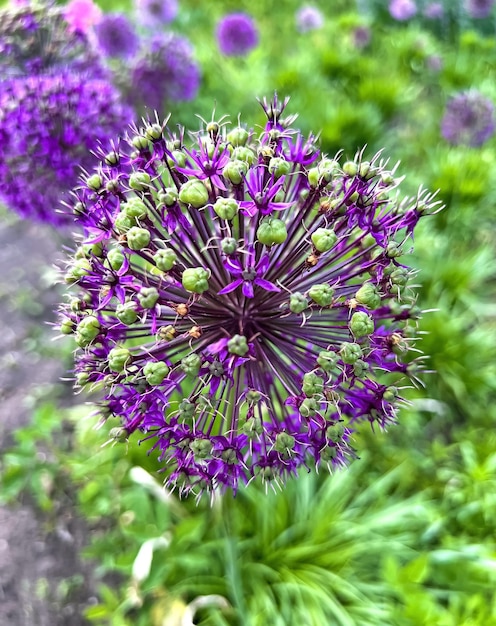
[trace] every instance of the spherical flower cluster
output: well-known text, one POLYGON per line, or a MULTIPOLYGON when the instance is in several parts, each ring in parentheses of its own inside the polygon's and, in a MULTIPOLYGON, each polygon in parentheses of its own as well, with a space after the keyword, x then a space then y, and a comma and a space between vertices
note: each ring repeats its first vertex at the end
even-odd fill
POLYGON ((150 44, 136 62, 131 73, 129 88, 129 96, 132 102, 137 106, 141 104, 158 111, 162 110, 167 101, 186 101, 191 100, 195 97, 199 87, 200 79, 200 69, 194 58, 192 46, 187 39, 175 34, 169 33, 154 36, 150 44))
POLYGON ((74 211, 87 236, 66 269, 66 279, 77 291, 61 313, 60 330, 74 336, 77 346, 76 384, 104 395, 101 408, 104 419, 119 420, 109 433, 115 443, 138 431, 152 443, 167 471, 167 484, 182 493, 233 489, 254 479, 277 485, 302 466, 338 468, 354 455, 350 438, 361 421, 382 428, 395 421, 403 385, 409 384, 420 364, 405 358, 412 344, 419 312, 409 280, 412 272, 402 259, 418 219, 435 208, 432 196, 420 191, 416 198, 398 201, 398 179, 378 153, 368 162, 361 152, 349 161, 320 155, 314 136, 305 138, 292 127, 296 116, 285 116, 286 103, 275 99, 262 102, 268 121, 260 133, 221 120, 209 122, 188 141, 183 128, 176 131, 156 121, 134 130, 128 138, 129 147, 114 147, 76 193, 74 211))
POLYGON ((474 147, 482 145, 494 134, 495 128, 494 106, 491 101, 476 90, 469 90, 457 94, 448 101, 441 125, 442 136, 450 143, 456 145, 466 145, 474 147))
POLYGON ((391 16, 396 20, 401 21, 405 21, 411 19, 417 12, 417 8, 416 4, 414 0, 391 0, 389 4, 389 11, 391 16))
POLYGON ((127 58, 131 57, 137 52, 139 44, 139 40, 134 28, 127 17, 127 16, 121 13, 112 13, 104 15, 95 28, 95 32, 98 42, 98 46, 106 57, 127 58))
POLYGON ((244 56, 257 46, 258 42, 258 31, 254 21, 250 16, 244 13, 234 13, 225 16, 219 22, 217 26, 217 40, 221 53, 227 56, 244 56))
POLYGON ((80 173, 80 166, 91 168, 98 162, 90 150, 97 148, 99 139, 104 140, 114 136, 131 119, 131 113, 120 104, 116 93, 112 86, 104 80, 87 78, 82 81, 80 76, 69 71, 63 74, 16 77, 2 84, 0 92, 0 197, 8 207, 14 210, 23 217, 58 225, 72 220, 72 215, 61 211, 61 199, 68 198, 71 187, 75 185, 80 173))
POLYGON ((465 8, 469 16, 473 18, 480 19, 486 18, 490 15, 495 3, 495 0, 465 0, 465 8))
POLYGON ((162 26, 173 21, 177 15, 178 11, 178 4, 177 0, 136 0, 135 4, 137 17, 139 21, 150 28, 162 26))
POLYGON ((299 32, 303 33, 322 28, 324 24, 324 17, 321 11, 315 7, 309 5, 305 5, 298 10, 296 14, 296 25, 299 32))

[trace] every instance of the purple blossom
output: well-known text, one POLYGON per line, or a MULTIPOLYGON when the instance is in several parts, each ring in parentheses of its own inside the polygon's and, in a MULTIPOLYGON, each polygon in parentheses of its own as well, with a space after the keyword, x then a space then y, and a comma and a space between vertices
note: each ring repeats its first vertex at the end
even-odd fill
POLYGON ((417 12, 417 8, 416 4, 414 0, 391 0, 389 4, 389 11, 391 16, 395 19, 399 21, 405 21, 411 19, 417 12))
POLYGON ((423 15, 428 19, 441 19, 444 15, 444 8, 442 2, 431 2, 424 8, 423 15))
POLYGON ((177 0, 136 0, 135 5, 138 20, 145 25, 149 27, 160 27, 173 21, 176 17, 179 9, 177 0))
POLYGON ((320 10, 313 6, 305 5, 298 10, 296 14, 296 25, 299 32, 304 33, 322 28, 324 24, 324 16, 320 10))
POLYGON ((63 8, 63 13, 71 31, 86 34, 88 34, 95 25, 99 22, 102 17, 102 10, 91 0, 72 0, 63 8))
POLYGON ((139 40, 134 28, 125 14, 118 13, 104 14, 104 16, 95 27, 95 31, 99 47, 106 57, 128 58, 133 56, 137 51, 139 44, 139 40))
POLYGON ((365 26, 357 26, 353 31, 352 35, 354 44, 356 48, 360 50, 368 46, 371 40, 371 31, 369 27, 365 26))
POLYGON ((101 417, 112 422, 111 441, 122 441, 137 431, 156 449, 169 487, 176 487, 181 494, 238 488, 254 479, 275 485, 296 474, 299 466, 339 468, 354 456, 350 436, 363 422, 383 428, 395 421, 403 386, 410 383, 421 364, 409 356, 419 311, 401 251, 410 249, 414 227, 422 216, 433 212, 437 205, 426 191, 398 202, 396 174, 378 154, 367 162, 361 152, 343 163, 320 154, 314 137, 305 138, 292 127, 295 116, 284 116, 287 100, 262 101, 268 123, 259 134, 223 120, 207 122, 198 132, 189 134, 154 120, 130 131, 129 148, 118 146, 74 193, 75 218, 88 235, 66 267, 66 280, 77 291, 70 305, 62 307, 60 330, 65 334, 74 334, 77 345, 76 385, 102 392, 101 417), (167 220, 172 209, 177 217, 174 229, 167 220), (262 204, 252 201, 257 192, 265 196, 262 204), (193 138, 194 146, 185 145, 186 136, 193 138))
POLYGON ((465 9, 471 18, 482 19, 488 17, 491 13, 496 0, 465 0, 465 9))
POLYGON ((154 35, 149 45, 138 57, 132 69, 130 83, 128 87, 130 100, 137 106, 142 105, 159 111, 163 109, 167 102, 184 101, 192 100, 196 95, 200 82, 200 69, 194 58, 192 46, 187 39, 175 34, 154 35))
POLYGON ((494 107, 492 101, 474 89, 456 94, 448 101, 441 125, 442 136, 450 143, 456 145, 466 145, 474 147, 482 145, 494 134, 495 126, 494 107))
POLYGON ((244 13, 235 13, 224 16, 219 22, 217 26, 217 39, 220 50, 225 56, 244 56, 257 46, 259 37, 257 28, 252 17, 244 13))

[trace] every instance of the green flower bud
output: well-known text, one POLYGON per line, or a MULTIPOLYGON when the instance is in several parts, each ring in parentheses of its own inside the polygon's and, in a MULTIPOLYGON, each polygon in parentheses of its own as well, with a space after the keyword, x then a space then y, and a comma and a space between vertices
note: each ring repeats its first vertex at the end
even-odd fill
POLYGON ((385 390, 383 394, 383 399, 388 402, 393 402, 397 399, 398 395, 398 389, 394 386, 390 386, 385 389, 385 390))
POLYGON ((120 234, 124 234, 131 228, 136 225, 136 219, 130 216, 125 213, 121 212, 115 217, 114 224, 114 229, 120 234))
POLYGON ((403 286, 407 284, 408 280, 408 269, 401 267, 397 267, 390 273, 390 279, 392 283, 396 285, 403 286))
POLYGON ((109 368, 113 371, 118 373, 122 372, 130 361, 131 357, 130 351, 126 348, 121 347, 117 347, 110 350, 108 357, 109 368))
POLYGON ((165 190, 161 190, 157 195, 157 200, 160 205, 165 205, 166 207, 170 207, 174 205, 178 201, 179 195, 175 188, 166 188, 165 190))
POLYGON ((149 141, 147 137, 143 135, 137 135, 133 137, 132 142, 133 146, 138 150, 145 150, 149 148, 149 141))
POLYGON ((226 237, 221 240, 221 248, 224 253, 228 255, 231 255, 235 253, 237 249, 237 240, 234 238, 230 237, 226 237))
POLYGON ((239 210, 239 204, 235 199, 231 198, 224 198, 220 197, 213 206, 215 212, 221 219, 228 220, 232 220, 237 214, 239 210))
POLYGON ((394 176, 389 171, 385 171, 381 173, 381 181, 384 185, 388 186, 392 186, 395 182, 394 176))
POLYGON ((123 253, 123 247, 117 247, 113 248, 108 252, 107 257, 108 262, 111 268, 116 271, 120 269, 124 263, 125 257, 123 253))
POLYGON ((201 357, 195 353, 191 353, 182 359, 180 367, 184 371, 186 375, 191 376, 197 376, 201 365, 201 357))
POLYGON ((221 453, 221 457, 223 461, 229 464, 233 465, 237 463, 238 461, 235 449, 229 448, 227 449, 226 449, 221 453))
POLYGON ((322 449, 322 450, 320 454, 323 461, 331 461, 333 460, 337 457, 338 453, 338 449, 332 446, 327 446, 322 449))
POLYGON ((308 170, 308 180, 311 187, 315 188, 318 186, 320 179, 320 173, 318 167, 313 167, 308 170))
POLYGON ((364 161, 360 163, 358 171, 358 175, 362 178, 369 180, 375 176, 377 170, 373 167, 369 161, 364 161))
POLYGON ((128 217, 142 219, 147 216, 147 209, 145 203, 140 199, 136 197, 130 199, 126 202, 121 204, 121 211, 125 213, 128 217))
POLYGON ((367 282, 357 291, 355 295, 355 299, 361 304, 365 306, 370 309, 375 309, 379 307, 381 302, 381 298, 377 292, 376 288, 371 282, 367 282))
POLYGON ((110 439, 115 442, 120 443, 125 443, 128 439, 128 433, 125 427, 115 427, 109 430, 109 435, 110 439))
POLYGON ((241 432, 246 435, 250 438, 253 438, 258 435, 261 435, 263 431, 263 425, 262 421, 259 417, 255 416, 246 420, 246 421, 241 427, 241 432))
POLYGON ((195 412, 196 408, 194 403, 185 398, 179 403, 179 417, 185 420, 190 420, 193 416, 195 412))
POLYGON ((151 182, 151 178, 149 174, 142 171, 137 171, 139 172, 134 172, 130 175, 129 180, 129 184, 130 188, 139 191, 143 191, 149 188, 151 182))
POLYGON ((324 384, 323 379, 313 372, 308 373, 304 374, 302 388, 303 393, 308 397, 312 397, 323 392, 324 384))
POLYGON ((223 169, 223 176, 229 180, 232 184, 237 185, 241 184, 243 181, 243 176, 245 176, 248 170, 248 164, 241 160, 232 160, 227 163, 223 169))
POLYGON ((60 331, 62 334, 69 335, 73 333, 75 326, 74 322, 69 318, 64 316, 59 326, 60 331))
POLYGON ((182 278, 182 284, 185 290, 191 293, 196 293, 200 294, 208 290, 209 287, 208 282, 210 275, 209 271, 201 267, 197 267, 195 268, 188 268, 183 271, 182 278))
POLYGON ((86 372, 78 372, 76 375, 76 384, 81 387, 82 387, 86 386, 89 382, 89 374, 86 372))
POLYGON ((359 359, 363 356, 363 354, 361 346, 355 343, 343 342, 340 349, 339 353, 343 362, 343 363, 352 365, 359 359))
POLYGON ((104 158, 105 163, 110 166, 115 166, 119 164, 120 162, 120 156, 117 152, 113 151, 110 151, 104 158))
POLYGON ((245 163, 250 166, 254 164, 256 159, 256 155, 254 151, 247 147, 241 146, 235 148, 232 153, 231 158, 235 161, 241 161, 245 163))
POLYGON ((337 237, 335 233, 332 229, 318 228, 312 233, 311 238, 313 244, 316 250, 321 253, 329 251, 335 244, 337 240, 337 237))
POLYGON ((294 448, 295 442, 295 438, 287 433, 281 432, 276 435, 274 447, 275 450, 280 453, 286 453, 290 451, 294 448))
POLYGON ((237 127, 232 129, 227 135, 226 140, 232 145, 236 147, 239 146, 244 146, 248 140, 249 134, 246 129, 241 127, 237 127))
POLYGON ((283 243, 287 238, 287 232, 285 223, 280 218, 270 218, 262 221, 258 227, 256 235, 259 242, 266 246, 270 246, 283 243))
POLYGON ((336 365, 338 359, 338 355, 333 351, 321 351, 317 358, 317 364, 326 372, 331 372, 336 365))
POLYGON ((116 310, 116 316, 120 322, 128 326, 133 324, 138 318, 138 314, 136 311, 137 307, 137 303, 133 301, 128 301, 124 303, 117 305, 116 310))
POLYGON ((156 141, 162 138, 162 128, 159 124, 155 123, 154 124, 148 125, 145 129, 145 133, 147 138, 151 141, 156 141))
POLYGON ((229 353, 234 354, 240 356, 244 356, 249 350, 249 348, 246 337, 242 335, 236 334, 228 341, 227 345, 229 353))
POLYGON ((396 258, 402 255, 402 251, 399 244, 395 241, 391 241, 387 244, 386 249, 386 255, 390 258, 396 258))
POLYGON ((219 361, 215 361, 209 365, 209 371, 212 376, 221 377, 224 373, 224 368, 221 362, 219 361))
POLYGON ((277 179, 289 173, 291 169, 291 164, 283 158, 277 157, 272 157, 269 162, 268 168, 270 173, 273 174, 274 178, 277 179))
POLYGON ((352 333, 356 338, 358 338, 372 334, 374 331, 374 321, 367 313, 360 311, 353 313, 350 321, 349 326, 352 333))
POLYGON ((138 295, 138 299, 142 307, 148 309, 152 309, 156 304, 159 299, 159 293, 155 287, 142 287, 138 295))
POLYGON ((169 373, 169 367, 165 362, 161 361, 148 361, 143 368, 143 374, 145 377, 148 384, 153 385, 160 385, 169 373))
POLYGON ((357 164, 353 161, 348 161, 343 164, 343 165, 342 169, 345 175, 352 177, 356 176, 357 172, 358 172, 358 168, 357 164))
POLYGON ((182 185, 179 191, 179 200, 184 203, 192 206, 195 208, 200 208, 206 205, 209 199, 209 193, 204 183, 197 179, 192 179, 182 185))
POLYGON ((289 307, 291 312, 297 314, 301 313, 308 308, 309 304, 308 300, 302 293, 298 292, 294 292, 290 297, 290 302, 289 307))
POLYGON ((195 459, 205 459, 210 457, 212 452, 213 444, 209 439, 205 439, 197 438, 190 443, 189 446, 195 457, 195 459))
POLYGON ((179 150, 172 150, 171 157, 167 157, 167 164, 171 169, 175 169, 177 167, 184 167, 186 163, 186 155, 179 150))
POLYGON ((308 294, 311 299, 319 305, 323 307, 328 306, 332 303, 334 293, 334 289, 327 284, 316 284, 311 287, 308 294))
POLYGON ((167 272, 171 270, 175 264, 177 259, 176 253, 172 249, 167 248, 163 249, 160 249, 154 254, 153 259, 157 268, 161 271, 167 272))
POLYGON ((356 377, 360 378, 364 376, 365 375, 369 368, 369 364, 364 361, 360 359, 358 359, 353 365, 353 370, 356 377))
POLYGON ((89 188, 95 191, 97 191, 102 188, 103 183, 102 180, 101 176, 99 174, 95 173, 86 179, 86 183, 89 188))
POLYGON ((88 275, 92 269, 91 262, 85 258, 77 259, 69 269, 65 276, 65 281, 68 283, 75 283, 81 278, 88 275))
POLYGON ((326 430, 326 437, 334 443, 338 443, 342 441, 345 431, 345 427, 340 421, 329 426, 326 430))
POLYGON ((313 398, 306 398, 301 404, 299 408, 300 415, 306 418, 314 416, 317 412, 319 408, 319 403, 313 398))
POLYGON ((150 241, 151 237, 150 232, 146 229, 138 227, 132 227, 127 233, 127 244, 129 248, 135 251, 141 250, 147 247, 150 241))

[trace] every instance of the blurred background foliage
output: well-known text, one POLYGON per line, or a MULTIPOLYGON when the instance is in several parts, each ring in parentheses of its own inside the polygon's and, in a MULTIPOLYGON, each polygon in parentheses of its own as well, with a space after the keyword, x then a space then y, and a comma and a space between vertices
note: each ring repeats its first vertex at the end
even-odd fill
MULTIPOLYGON (((444 2, 447 17, 441 21, 427 20, 420 12, 407 22, 391 19, 386 1, 314 0, 326 20, 322 28, 301 34, 295 28, 296 0, 198 2, 181 0, 179 15, 169 27, 192 40, 203 77, 198 97, 192 102, 170 104, 173 120, 195 129, 196 118, 240 114, 242 122, 261 123, 263 115, 255 97, 291 95, 290 112, 299 113, 299 127, 320 134, 323 151, 331 155, 342 149, 348 157, 365 144, 370 155, 383 148, 393 163, 399 160, 407 191, 421 184, 438 193, 447 208, 419 224, 410 263, 418 269, 422 340, 418 345, 428 356, 424 388, 408 392, 411 404, 400 413, 400 424, 385 434, 365 432, 357 434, 356 446, 360 459, 336 476, 304 474, 279 493, 264 494, 255 486, 210 502, 180 501, 162 491, 155 458, 148 456, 136 443, 100 446, 106 435, 94 431, 94 419, 84 404, 70 410, 39 400, 30 426, 16 432, 14 447, 2 458, 2 499, 9 502, 28 492, 50 519, 56 517, 59 500, 72 497, 93 532, 87 551, 101 580, 116 571, 120 582, 101 586, 99 603, 86 609, 91 623, 118 626, 176 626, 193 623, 204 625, 344 626, 393 625, 488 626, 496 624, 496 483, 495 258, 494 254, 496 138, 477 148, 449 145, 441 136, 440 123, 448 97, 461 90, 475 88, 496 103, 496 12, 487 20, 468 19, 460 1, 444 2), (226 12, 245 11, 254 17, 260 32, 260 45, 244 58, 220 56, 215 39, 215 25, 226 12), (357 45, 357 28, 365 29, 370 40, 357 45)), ((133 11, 131 4, 106 0, 99 3, 105 11, 133 11)))

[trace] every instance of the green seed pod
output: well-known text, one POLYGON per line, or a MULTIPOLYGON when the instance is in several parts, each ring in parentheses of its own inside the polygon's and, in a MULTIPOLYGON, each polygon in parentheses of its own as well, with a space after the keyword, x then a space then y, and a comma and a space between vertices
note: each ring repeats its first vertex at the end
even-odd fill
POLYGON ((143 374, 145 377, 148 384, 152 385, 160 385, 169 373, 169 367, 165 362, 161 361, 151 361, 147 362, 143 368, 143 374))
POLYGON ((361 304, 366 307, 370 309, 375 309, 379 307, 381 302, 381 298, 377 292, 376 288, 371 282, 367 282, 357 291, 355 295, 355 299, 361 304))
POLYGON ((128 199, 128 201, 121 204, 121 211, 131 218, 144 219, 147 215, 147 208, 145 204, 141 199, 136 197, 128 199))
POLYGON ((313 244, 316 250, 321 253, 329 251, 335 244, 337 240, 337 237, 335 233, 332 229, 318 228, 312 233, 311 238, 313 244))
POLYGON ((189 446, 195 457, 195 459, 205 459, 210 457, 212 452, 213 444, 209 439, 205 439, 197 438, 192 441, 189 446))
POLYGON ((157 268, 161 271, 166 272, 170 271, 173 267, 177 260, 177 255, 172 249, 166 248, 164 249, 160 249, 154 254, 153 259, 157 268))
POLYGON ((302 388, 304 395, 308 397, 312 397, 323 392, 324 386, 324 382, 322 378, 313 372, 308 373, 304 374, 302 388))
POLYGON ((133 301, 128 301, 124 303, 117 305, 116 310, 116 316, 120 322, 128 326, 133 324, 138 318, 138 314, 136 311, 137 307, 137 303, 133 301))
POLYGON ((104 158, 105 164, 111 166, 115 166, 119 164, 120 162, 120 156, 117 152, 113 151, 110 151, 104 158))
POLYGON ((249 348, 246 337, 242 335, 236 334, 228 341, 227 346, 229 353, 234 354, 240 356, 244 356, 249 350, 249 348))
POLYGON ((359 378, 363 377, 367 372, 369 369, 369 364, 364 361, 360 359, 353 364, 353 367, 354 375, 359 378))
POLYGON ((175 169, 177 167, 184 167, 186 163, 186 155, 179 150, 172 150, 171 157, 167 157, 167 164, 171 169, 175 169))
POLYGON ((269 218, 262 221, 257 230, 256 236, 259 242, 266 246, 270 246, 283 243, 287 238, 287 232, 285 223, 280 218, 269 218))
POLYGON ((241 160, 232 160, 227 163, 223 169, 223 176, 229 180, 232 184, 237 185, 241 184, 243 182, 243 178, 246 174, 248 170, 248 164, 241 160))
POLYGON ((201 357, 195 353, 191 353, 182 359, 180 367, 184 371, 186 375, 191 376, 197 376, 201 365, 201 357))
POLYGON ((161 190, 157 195, 157 200, 159 205, 165 205, 166 207, 170 207, 174 205, 179 199, 179 195, 175 188, 166 188, 165 190, 161 190))
POLYGON ((235 199, 231 198, 224 198, 220 197, 213 206, 215 212, 221 219, 228 220, 232 220, 237 214, 239 210, 239 204, 235 199))
POLYGON ((248 140, 249 134, 246 129, 241 127, 237 127, 232 129, 227 135, 226 139, 231 145, 236 147, 240 146, 244 146, 248 140))
POLYGON ((132 227, 127 233, 127 244, 129 248, 135 251, 141 250, 147 247, 150 242, 151 236, 150 232, 147 229, 138 227, 132 227))
POLYGON ((148 309, 152 309, 156 304, 159 299, 159 293, 155 287, 142 287, 138 295, 138 299, 142 307, 148 309))
POLYGON ((331 351, 321 351, 317 358, 317 363, 325 372, 329 372, 333 370, 337 363, 338 356, 335 352, 331 351))
POLYGON ((306 398, 301 404, 299 408, 300 415, 306 418, 314 416, 317 412, 319 408, 319 403, 313 398, 306 398))
POLYGON ((69 335, 73 333, 74 331, 75 325, 73 321, 69 318, 64 316, 59 326, 59 329, 61 333, 65 335, 69 335))
POLYGON ((235 449, 229 448, 223 451, 220 456, 221 456, 222 460, 227 463, 233 465, 237 463, 238 461, 235 449))
POLYGON ((391 282, 395 285, 403 286, 407 284, 408 280, 408 269, 401 267, 397 267, 390 273, 390 278, 391 282))
POLYGON ((363 356, 363 354, 361 346, 355 343, 343 342, 340 349, 339 353, 343 362, 343 363, 352 365, 359 359, 363 356))
POLYGON ((348 161, 343 164, 342 169, 344 174, 350 177, 355 177, 358 172, 358 168, 357 164, 353 161, 348 161))
POLYGON ((88 275, 91 271, 92 268, 91 263, 88 259, 84 258, 76 259, 65 275, 65 280, 68 284, 77 282, 81 278, 88 275))
POLYGON ((385 390, 383 394, 383 399, 388 402, 393 402, 397 399, 398 395, 398 391, 397 387, 393 386, 388 386, 385 390))
POLYGON ((143 150, 147 150, 149 147, 149 141, 147 137, 143 135, 135 135, 132 140, 132 143, 134 147, 138 150, 142 151, 143 150))
POLYGON ((316 188, 318 186, 320 179, 320 172, 318 167, 313 167, 308 170, 308 175, 307 173, 309 183, 312 188, 316 188))
POLYGON ((209 371, 212 376, 221 377, 224 373, 224 368, 221 362, 219 361, 215 361, 209 365, 209 371))
POLYGON ((257 436, 262 434, 264 430, 262 420, 258 416, 254 416, 246 420, 246 421, 241 427, 241 432, 246 435, 251 439, 257 436))
POLYGON ((147 138, 151 141, 156 141, 162 138, 162 127, 158 124, 156 123, 148 125, 145 129, 145 133, 147 138))
POLYGON ((129 184, 130 188, 139 191, 144 191, 150 187, 151 179, 150 175, 148 173, 141 171, 137 171, 139 172, 134 172, 130 175, 129 180, 129 184))
POLYGON ((182 185, 179 191, 179 200, 184 203, 190 205, 195 208, 200 208, 206 205, 209 199, 209 193, 204 183, 196 179, 188 181, 182 185))
POLYGON ((247 147, 241 146, 235 148, 232 153, 231 157, 233 161, 241 161, 245 163, 250 166, 254 164, 256 160, 256 155, 254 151, 247 147))
POLYGON ((349 325, 349 327, 353 335, 358 338, 370 335, 374 332, 374 321, 367 313, 360 311, 353 313, 349 325))
POLYGON ((185 420, 190 420, 193 416, 195 412, 196 408, 195 404, 188 400, 189 399, 184 398, 179 404, 179 417, 185 420))
POLYGON ((291 164, 283 158, 277 157, 272 157, 269 162, 268 168, 270 173, 273 174, 274 178, 277 179, 289 173, 291 169, 291 164))
POLYGON ((121 211, 116 217, 114 221, 114 229, 120 234, 125 234, 128 230, 136 225, 136 219, 129 216, 121 211))
POLYGON ((337 457, 338 453, 338 452, 337 448, 328 445, 321 450, 320 455, 322 460, 327 462, 333 460, 337 457))
POLYGON ((89 382, 89 374, 86 372, 80 372, 76 374, 76 384, 81 387, 82 387, 86 386, 89 382))
POLYGON ((290 302, 289 307, 291 312, 296 314, 300 314, 309 307, 309 303, 307 298, 303 294, 299 292, 294 292, 290 297, 290 302))
POLYGON ((120 269, 124 263, 125 257, 123 253, 123 247, 115 247, 108 251, 107 258, 108 262, 111 268, 116 271, 120 269))
POLYGON ((276 435, 274 447, 275 450, 280 453, 285 453, 292 450, 295 444, 295 438, 287 433, 281 432, 276 435))
POLYGON ((117 347, 110 350, 108 357, 109 368, 113 371, 118 373, 122 372, 130 361, 131 357, 130 351, 126 348, 121 347, 117 347))
POLYGON ((231 255, 235 253, 237 249, 237 240, 234 238, 230 237, 226 237, 221 240, 221 248, 225 255, 231 255))
POLYGON ((387 244, 386 249, 386 255, 390 258, 396 258, 402 255, 402 251, 399 244, 395 241, 391 241, 387 244))
POLYGON ((329 426, 326 430, 326 437, 334 443, 339 443, 342 441, 345 431, 345 427, 340 421, 329 426))
POLYGON ((196 293, 200 294, 208 290, 209 287, 208 282, 210 275, 209 271, 201 267, 197 267, 195 268, 188 268, 183 271, 182 278, 182 284, 185 290, 191 293, 196 293))
POLYGON ((334 293, 334 289, 329 286, 330 285, 323 283, 325 284, 317 284, 312 286, 309 291, 308 294, 311 299, 319 305, 323 307, 328 306, 332 303, 334 293))
POLYGON ((99 174, 95 173, 87 178, 86 181, 86 185, 91 189, 95 191, 97 191, 101 189, 103 185, 103 182, 101 177, 99 174))

